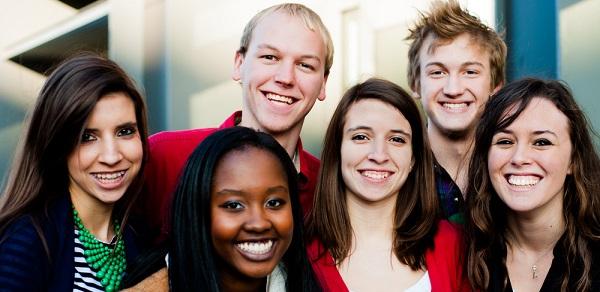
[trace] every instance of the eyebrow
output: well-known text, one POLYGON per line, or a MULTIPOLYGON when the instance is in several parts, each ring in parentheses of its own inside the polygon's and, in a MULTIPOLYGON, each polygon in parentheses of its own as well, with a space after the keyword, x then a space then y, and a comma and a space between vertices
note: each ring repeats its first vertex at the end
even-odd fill
MULTIPOLYGON (((351 132, 361 130, 365 130, 372 131, 374 130, 370 127, 366 126, 358 126, 356 127, 350 128, 346 131, 349 132, 351 132)), ((401 129, 393 129, 389 132, 405 135, 411 138, 411 134, 401 129)))
MULTIPOLYGON (((137 128, 137 123, 135 122, 127 122, 120 124, 115 127, 115 129, 121 129, 129 127, 133 127, 137 128)), ((100 131, 96 128, 85 128, 84 131, 93 132, 97 132, 100 131)))
MULTIPOLYGON (((552 131, 550 130, 537 130, 532 132, 534 133, 532 134, 536 135, 549 134, 558 137, 558 135, 552 131)), ((505 129, 498 131, 498 133, 514 134, 514 131, 506 129, 505 129)))
MULTIPOLYGON (((272 50, 278 52, 280 52, 281 51, 277 48, 271 45, 267 44, 262 44, 258 45, 259 50, 260 49, 267 49, 272 50)), ((321 60, 318 56, 309 54, 304 54, 306 55, 300 55, 301 59, 314 59, 320 63, 321 61, 321 60)))
MULTIPOLYGON (((461 67, 470 66, 472 65, 484 67, 484 65, 480 62, 472 61, 468 61, 470 62, 465 62, 461 64, 461 67)), ((442 63, 440 62, 430 62, 425 65, 425 67, 432 66, 437 66, 445 68, 447 67, 442 63)))
MULTIPOLYGON (((217 195, 237 195, 241 196, 241 195, 245 194, 245 192, 240 190, 232 189, 225 188, 220 190, 215 193, 217 195)), ((275 186, 267 188, 266 193, 269 194, 282 191, 284 192, 288 192, 288 188, 284 186, 280 185, 276 186, 275 186)))

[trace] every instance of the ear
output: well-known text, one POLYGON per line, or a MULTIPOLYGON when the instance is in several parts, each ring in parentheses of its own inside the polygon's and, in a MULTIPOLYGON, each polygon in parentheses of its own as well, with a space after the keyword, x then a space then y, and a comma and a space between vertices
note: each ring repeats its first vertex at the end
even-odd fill
POLYGON ((421 98, 420 94, 416 91, 412 91, 411 94, 411 96, 415 99, 419 99, 421 98))
POLYGON ((322 86, 321 84, 321 88, 318 98, 321 101, 325 100, 326 96, 326 83, 328 79, 328 75, 325 75, 323 81, 322 86))
POLYGON ((568 169, 567 170, 567 175, 572 175, 573 171, 573 165, 572 161, 569 165, 568 169))
MULTIPOLYGON (((412 98, 416 99, 420 99, 421 97, 419 92, 421 87, 416 84, 413 84, 409 87, 411 87, 411 94, 412 98)), ((416 83, 415 81, 414 83, 416 83)))
POLYGON ((239 82, 241 78, 241 66, 243 65, 244 59, 244 55, 239 52, 236 52, 235 54, 234 61, 234 65, 232 75, 232 79, 239 82))
POLYGON ((501 89, 504 84, 502 82, 496 86, 492 91, 490 95, 494 95, 495 94, 501 89))

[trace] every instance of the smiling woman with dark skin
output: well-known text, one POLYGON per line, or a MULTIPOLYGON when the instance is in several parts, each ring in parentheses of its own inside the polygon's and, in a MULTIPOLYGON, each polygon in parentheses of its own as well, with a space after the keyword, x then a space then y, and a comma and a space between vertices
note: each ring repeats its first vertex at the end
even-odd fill
POLYGON ((145 257, 139 263, 127 281, 134 291, 230 291, 320 291, 307 257, 303 241, 301 207, 299 202, 295 168, 287 152, 270 135, 242 127, 234 127, 213 133, 195 149, 185 167, 174 195, 172 225, 172 238, 166 247, 145 257), (165 268, 165 253, 168 259, 165 268))

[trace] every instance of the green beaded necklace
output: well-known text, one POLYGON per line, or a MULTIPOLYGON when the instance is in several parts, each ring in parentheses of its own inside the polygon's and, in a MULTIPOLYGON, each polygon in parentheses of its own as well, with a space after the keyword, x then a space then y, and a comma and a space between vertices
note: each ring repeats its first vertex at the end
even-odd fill
POLYGON ((78 237, 84 248, 84 255, 87 263, 96 271, 96 275, 107 292, 117 291, 119 287, 123 273, 126 268, 126 262, 124 244, 122 239, 118 222, 115 220, 114 226, 117 242, 114 248, 110 248, 98 240, 86 229, 78 215, 78 213, 73 206, 73 215, 75 225, 79 231, 78 237))

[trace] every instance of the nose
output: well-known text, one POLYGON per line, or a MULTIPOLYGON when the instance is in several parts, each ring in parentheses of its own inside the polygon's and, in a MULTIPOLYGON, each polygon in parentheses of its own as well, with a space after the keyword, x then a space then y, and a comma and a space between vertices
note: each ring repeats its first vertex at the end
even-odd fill
POLYGON ((455 74, 450 74, 446 80, 446 82, 443 89, 444 94, 451 97, 456 97, 462 95, 464 91, 464 86, 460 77, 455 74))
POLYGON ((383 141, 378 141, 376 140, 373 144, 372 142, 372 147, 369 154, 367 158, 370 160, 379 164, 386 162, 389 158, 387 150, 387 146, 385 142, 383 141))
POLYGON ((118 143, 113 139, 103 139, 101 146, 99 158, 100 162, 109 165, 114 165, 120 162, 122 155, 120 151, 118 143))
POLYGON ((275 76, 275 82, 285 87, 289 87, 293 86, 295 78, 295 65, 291 62, 286 62, 282 61, 278 67, 275 76))
POLYGON ((517 144, 512 155, 511 160, 511 164, 516 165, 514 166, 526 165, 530 163, 531 162, 531 158, 529 154, 530 149, 529 148, 526 144, 522 143, 521 144, 517 144))
POLYGON ((269 219, 267 214, 262 206, 255 206, 250 208, 249 213, 244 224, 244 229, 249 232, 259 233, 267 231, 272 227, 271 221, 269 219))

